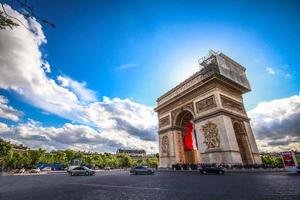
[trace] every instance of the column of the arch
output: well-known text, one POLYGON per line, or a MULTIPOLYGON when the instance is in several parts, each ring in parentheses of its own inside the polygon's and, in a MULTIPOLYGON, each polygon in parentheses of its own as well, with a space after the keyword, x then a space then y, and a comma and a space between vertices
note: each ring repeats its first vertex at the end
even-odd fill
POLYGON ((249 121, 244 121, 244 125, 246 130, 249 141, 249 144, 251 148, 252 158, 253 156, 253 163, 256 164, 262 164, 262 163, 259 152, 257 146, 256 141, 255 143, 255 138, 249 121))
POLYGON ((174 135, 172 130, 169 130, 159 135, 159 144, 160 152, 159 150, 160 162, 160 167, 164 168, 171 167, 173 163, 174 165, 176 162, 176 157, 174 139, 174 135), (167 139, 166 141, 168 142, 166 146, 166 144, 163 144, 163 138, 166 137, 167 139))

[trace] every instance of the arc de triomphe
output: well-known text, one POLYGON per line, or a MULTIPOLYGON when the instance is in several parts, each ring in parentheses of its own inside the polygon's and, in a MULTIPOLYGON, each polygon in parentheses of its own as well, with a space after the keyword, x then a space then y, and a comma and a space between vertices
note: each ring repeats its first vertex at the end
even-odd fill
POLYGON ((255 139, 243 103, 243 94, 250 91, 251 89, 245 73, 246 69, 242 66, 224 54, 211 51, 208 56, 203 58, 200 62, 202 69, 157 99, 157 106, 154 110, 158 113, 159 127, 159 145, 160 167, 170 167, 174 164, 216 163, 233 164, 260 164, 261 162, 255 139), (194 125, 195 141, 197 148, 193 150, 186 149, 184 145, 184 137, 187 123, 192 121, 194 125))

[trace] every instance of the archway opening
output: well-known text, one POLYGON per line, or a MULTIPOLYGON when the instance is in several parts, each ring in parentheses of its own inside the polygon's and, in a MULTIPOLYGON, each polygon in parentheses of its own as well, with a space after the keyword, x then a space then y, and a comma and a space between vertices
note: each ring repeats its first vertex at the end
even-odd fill
POLYGON ((253 163, 251 154, 250 147, 248 141, 247 134, 243 125, 244 124, 238 123, 240 122, 235 122, 233 125, 237 141, 241 157, 242 161, 243 164, 246 165, 251 164, 253 163))
POLYGON ((181 141, 182 146, 180 147, 182 150, 182 155, 180 155, 180 162, 183 164, 195 164, 199 162, 197 151, 194 147, 194 145, 190 143, 192 142, 196 142, 193 140, 196 140, 194 133, 194 129, 193 120, 194 118, 191 112, 187 111, 183 111, 177 116, 176 120, 175 125, 180 128, 181 132, 181 137, 182 143, 181 141))

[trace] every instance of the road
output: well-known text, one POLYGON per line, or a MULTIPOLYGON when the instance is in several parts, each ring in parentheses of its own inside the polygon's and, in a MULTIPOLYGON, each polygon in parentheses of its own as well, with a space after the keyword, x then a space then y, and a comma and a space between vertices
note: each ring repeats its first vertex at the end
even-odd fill
POLYGON ((181 199, 185 200, 202 199, 209 200, 220 199, 224 200, 245 199, 258 200, 267 199, 295 199, 300 200, 300 176, 283 172, 241 173, 228 173, 224 175, 201 175, 195 172, 158 172, 154 175, 130 175, 124 171, 111 171, 109 172, 99 172, 94 176, 89 177, 81 176, 71 177, 64 173, 54 174, 23 176, 4 176, 0 177, 0 199, 3 200, 65 200, 70 199, 74 200, 81 199, 87 200, 102 199, 108 200, 113 199, 130 199, 134 200, 149 199, 157 200, 162 199, 174 200, 181 199))

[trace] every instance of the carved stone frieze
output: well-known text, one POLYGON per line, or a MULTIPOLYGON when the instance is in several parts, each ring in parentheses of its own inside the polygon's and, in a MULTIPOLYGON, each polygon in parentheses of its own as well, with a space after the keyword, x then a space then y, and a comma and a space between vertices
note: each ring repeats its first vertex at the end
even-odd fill
POLYGON ((220 142, 218 129, 217 124, 213 123, 209 121, 204 125, 202 126, 202 130, 204 134, 205 141, 204 142, 206 145, 208 150, 215 148, 219 148, 220 146, 220 142))
POLYGON ((197 102, 196 103, 196 107, 197 113, 198 113, 208 110, 217 106, 216 103, 214 95, 210 96, 204 99, 197 102))
POLYGON ((160 105, 175 97, 180 94, 189 89, 195 85, 211 76, 215 73, 217 73, 214 71, 208 71, 207 73, 203 73, 199 72, 195 74, 191 77, 186 80, 162 96, 158 99, 158 105, 160 105))
POLYGON ((170 125, 170 118, 171 117, 167 116, 162 118, 159 120, 159 126, 160 128, 170 125))
POLYGON ((208 84, 201 87, 201 89, 198 89, 193 92, 190 93, 182 97, 178 100, 161 108, 159 108, 158 113, 160 115, 161 115, 169 111, 174 109, 174 108, 178 107, 183 104, 192 100, 204 93, 207 92, 212 89, 215 88, 217 83, 213 82, 213 83, 208 84))
POLYGON ((169 154, 169 139, 167 135, 166 135, 162 137, 161 146, 162 153, 164 156, 168 156, 169 154))
POLYGON ((226 108, 227 108, 234 111, 242 113, 245 113, 245 110, 243 104, 230 98, 226 97, 222 95, 220 95, 221 97, 221 102, 223 107, 226 108))

